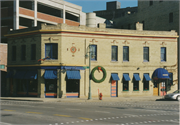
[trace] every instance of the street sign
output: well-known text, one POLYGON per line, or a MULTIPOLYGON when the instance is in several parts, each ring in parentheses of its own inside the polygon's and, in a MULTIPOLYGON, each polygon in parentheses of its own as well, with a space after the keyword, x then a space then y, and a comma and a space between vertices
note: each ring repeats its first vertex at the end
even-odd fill
POLYGON ((83 66, 83 68, 88 69, 89 69, 89 66, 83 66))

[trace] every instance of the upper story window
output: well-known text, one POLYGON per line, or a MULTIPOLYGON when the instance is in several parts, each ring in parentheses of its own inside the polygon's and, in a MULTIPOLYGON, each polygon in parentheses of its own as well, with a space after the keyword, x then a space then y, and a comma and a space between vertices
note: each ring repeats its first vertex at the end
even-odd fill
POLYGON ((161 47, 161 62, 166 61, 166 47, 161 47))
POLYGON ((97 45, 90 45, 91 51, 91 60, 97 60, 97 45))
POLYGON ((129 61, 129 47, 127 46, 123 46, 123 61, 129 61))
POLYGON ((21 45, 21 60, 26 60, 26 45, 21 45))
POLYGON ((118 61, 118 46, 112 46, 112 53, 111 60, 114 61, 118 61))
POLYGON ((151 0, 150 0, 149 4, 150 6, 153 5, 153 1, 151 0))
POLYGON ((47 59, 58 59, 58 44, 56 43, 49 43, 45 44, 45 57, 50 57, 47 59))
POLYGON ((31 60, 36 60, 36 44, 32 44, 31 47, 31 60))
POLYGON ((148 62, 149 60, 149 47, 143 47, 143 60, 144 62, 148 62))
POLYGON ((16 61, 16 46, 12 46, 12 61, 16 61))
POLYGON ((173 13, 169 13, 169 23, 173 22, 173 13))

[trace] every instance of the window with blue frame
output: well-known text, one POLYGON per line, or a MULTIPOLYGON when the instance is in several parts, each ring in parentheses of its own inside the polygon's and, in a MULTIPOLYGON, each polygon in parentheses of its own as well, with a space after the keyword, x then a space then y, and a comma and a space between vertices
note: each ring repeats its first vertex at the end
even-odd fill
POLYGON ((46 44, 45 45, 45 58, 48 57, 50 57, 47 59, 58 59, 58 44, 56 43, 48 43, 46 44))
POLYGON ((149 47, 143 47, 143 61, 145 62, 149 62, 149 47))
POLYGON ((16 61, 16 46, 12 46, 12 61, 16 61))
POLYGON ((90 45, 91 51, 91 60, 97 60, 97 45, 90 45))
POLYGON ((21 45, 21 60, 25 61, 26 59, 26 45, 21 45))
POLYGON ((161 47, 161 62, 167 61, 166 60, 166 47, 161 47))
POLYGON ((31 47, 31 60, 36 60, 36 44, 32 44, 31 47))
POLYGON ((129 47, 127 46, 123 46, 123 61, 129 61, 129 47))
POLYGON ((112 46, 112 53, 111 60, 114 61, 118 61, 118 46, 112 46))

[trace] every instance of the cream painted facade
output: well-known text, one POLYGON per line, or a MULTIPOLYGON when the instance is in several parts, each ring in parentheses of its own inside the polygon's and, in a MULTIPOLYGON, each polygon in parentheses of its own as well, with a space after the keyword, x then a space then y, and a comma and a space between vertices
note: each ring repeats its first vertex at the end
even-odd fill
MULTIPOLYGON (((45 87, 46 83, 44 77, 45 71, 49 68, 57 71, 57 98, 67 98, 67 75, 68 67, 74 67, 72 68, 82 67, 79 70, 81 78, 79 80, 79 89, 78 96, 79 98, 88 97, 89 89, 89 69, 82 70, 84 66, 89 66, 89 59, 85 58, 85 56, 89 51, 88 45, 97 45, 97 60, 91 60, 91 70, 97 66, 102 66, 106 71, 107 76, 102 83, 96 83, 91 79, 91 89, 92 97, 98 97, 98 93, 102 93, 104 97, 111 97, 111 88, 112 82, 111 73, 117 73, 120 80, 117 81, 116 89, 117 97, 128 96, 142 96, 146 95, 151 96, 153 95, 153 80, 149 81, 149 90, 144 91, 143 86, 144 73, 148 73, 151 78, 154 71, 158 68, 165 68, 169 72, 173 73, 173 84, 169 93, 177 89, 177 33, 174 31, 142 31, 142 24, 137 24, 137 30, 108 29, 106 29, 104 24, 100 24, 98 28, 94 28, 83 26, 69 26, 65 24, 60 24, 52 26, 46 25, 41 25, 41 27, 32 28, 24 30, 20 30, 9 32, 11 33, 5 36, 8 37, 8 72, 13 69, 14 73, 21 68, 24 70, 33 69, 37 70, 37 97, 45 98, 45 87), (57 59, 49 59, 39 62, 36 60, 42 59, 46 57, 45 53, 46 49, 45 47, 47 43, 57 43, 58 53, 57 59), (21 62, 20 56, 17 56, 16 62, 11 60, 12 46, 17 46, 17 55, 21 56, 20 45, 26 45, 26 60, 21 62), (139 91, 133 91, 133 74, 138 73, 141 80, 139 82, 139 91), (123 91, 123 74, 128 72, 130 80, 129 83, 129 91, 123 91), (36 44, 36 58, 33 62, 30 57, 30 50, 31 44, 36 44), (123 46, 129 46, 129 61, 123 61, 123 46), (149 61, 144 63, 143 59, 143 47, 149 47, 149 61), (112 46, 117 46, 118 52, 117 61, 112 61, 111 57, 112 55, 112 46), (161 61, 161 47, 166 47, 166 62, 161 61), (61 68, 65 66, 65 70, 61 68)), ((103 73, 96 70, 94 74, 97 79, 101 79, 103 77, 103 73)), ((13 90, 15 96, 17 96, 17 91, 16 86, 13 90)), ((13 84, 17 85, 17 81, 15 78, 13 84)), ((11 85, 9 77, 8 81, 8 85, 11 85)))

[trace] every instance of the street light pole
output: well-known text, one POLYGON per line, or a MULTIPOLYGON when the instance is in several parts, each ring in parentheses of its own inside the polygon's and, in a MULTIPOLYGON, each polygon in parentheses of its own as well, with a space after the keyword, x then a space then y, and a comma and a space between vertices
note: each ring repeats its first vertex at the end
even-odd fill
POLYGON ((91 45, 89 43, 89 89, 88 100, 92 99, 91 94, 91 45))

